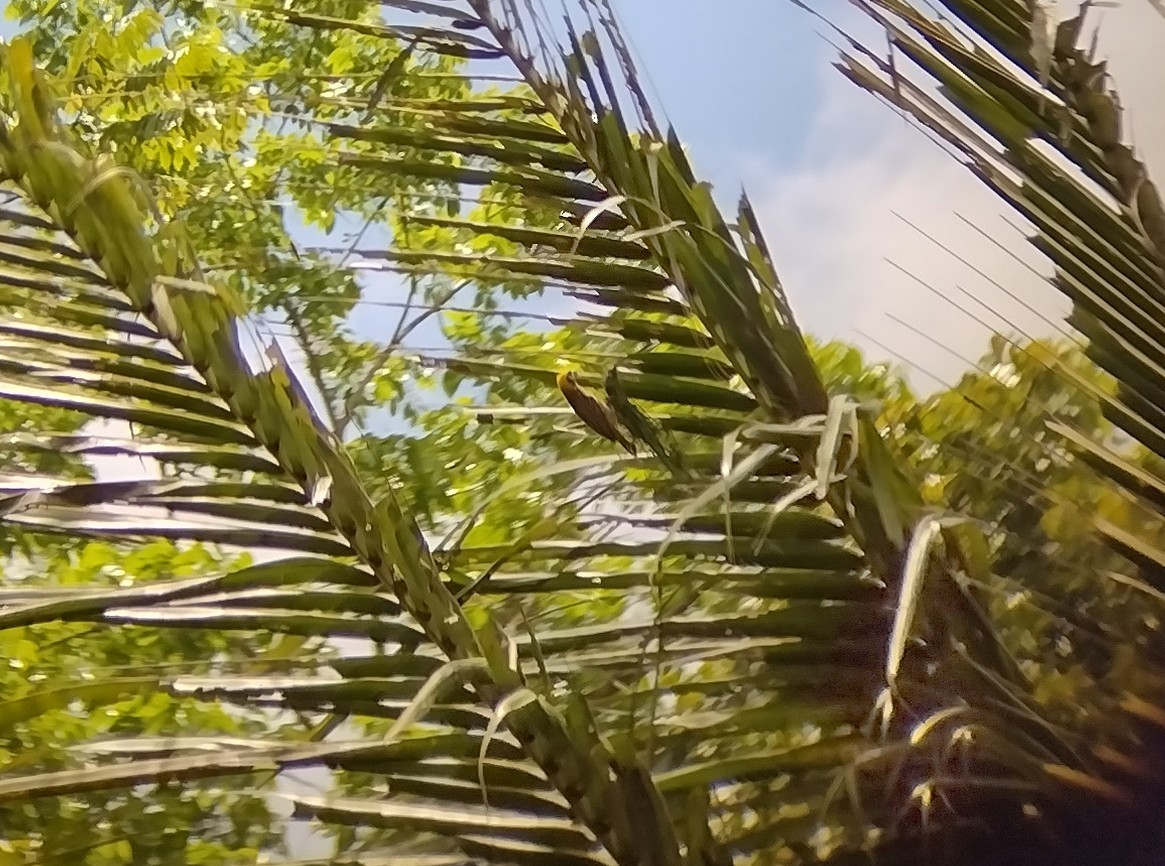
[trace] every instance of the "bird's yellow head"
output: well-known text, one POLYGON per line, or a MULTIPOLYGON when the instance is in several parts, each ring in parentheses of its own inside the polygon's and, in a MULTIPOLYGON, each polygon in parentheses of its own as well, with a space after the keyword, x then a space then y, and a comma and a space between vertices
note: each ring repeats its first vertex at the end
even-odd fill
POLYGON ((573 389, 577 387, 577 374, 571 370, 561 370, 556 377, 557 386, 561 390, 573 389))

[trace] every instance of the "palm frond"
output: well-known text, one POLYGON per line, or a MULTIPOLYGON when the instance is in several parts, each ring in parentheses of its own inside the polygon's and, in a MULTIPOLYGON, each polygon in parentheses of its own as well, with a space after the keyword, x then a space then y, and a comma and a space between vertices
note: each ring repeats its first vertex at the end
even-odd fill
MULTIPOLYGON (((0 595, 0 626, 13 627, 60 619, 367 639, 385 654, 331 658, 313 675, 274 679, 260 667, 234 677, 169 679, 135 685, 242 707, 299 711, 365 720, 423 718, 385 742, 124 741, 75 755, 98 765, 4 780, 0 797, 56 796, 158 779, 265 773, 307 764, 331 769, 343 797, 294 796, 297 816, 385 831, 374 854, 402 862, 716 863, 773 855, 837 863, 866 850, 906 861, 933 847, 1016 839, 1015 862, 1030 856, 1036 826, 1074 843, 1091 817, 1125 821, 1160 719, 1152 683, 1134 695, 1103 695, 1123 722, 1072 728, 1049 720, 987 615, 976 585, 992 578, 981 528, 931 513, 870 408, 828 391, 788 304, 749 200, 729 220, 696 177, 675 132, 659 129, 606 4, 581 5, 558 32, 517 2, 391 3, 392 24, 262 8, 257 20, 408 42, 408 55, 508 59, 530 92, 450 101, 400 97, 376 82, 326 127, 340 168, 379 188, 406 176, 432 192, 398 213, 393 251, 363 259, 426 280, 526 296, 550 284, 602 311, 571 313, 547 342, 565 355, 489 356, 480 340, 461 341, 457 358, 415 358, 483 388, 478 423, 519 431, 538 468, 484 494, 471 512, 440 515, 454 526, 445 543, 432 542, 394 484, 375 499, 350 447, 318 417, 292 369, 276 356, 255 372, 262 349, 238 297, 199 268, 194 249, 151 208, 139 185, 58 127, 23 42, 9 50, 17 111, 0 139, 0 168, 22 203, 2 212, 5 306, 36 313, 0 322, 0 396, 129 422, 146 434, 126 443, 70 431, 7 440, 10 448, 150 456, 167 466, 166 478, 135 483, 15 477, 1 490, 5 522, 41 531, 130 539, 161 537, 277 549, 274 560, 219 576, 138 587, 0 595), (591 447, 553 391, 559 360, 583 360, 580 382, 607 392, 619 422, 648 446, 642 455, 562 461, 591 447), (503 540, 475 537, 482 512, 520 503, 532 490, 549 491, 540 522, 503 540), (479 674, 418 705, 447 662, 472 662, 479 674), (469 219, 436 208, 470 190, 482 191, 469 219)), ((1152 196, 1111 134, 1111 100, 1064 29, 1045 75, 1034 67, 1027 8, 945 3, 964 23, 1067 105, 1067 114, 1028 80, 905 3, 867 4, 899 49, 945 86, 938 98, 858 47, 842 69, 954 144, 986 181, 1037 225, 1098 362, 1121 382, 1117 397, 1099 393, 1110 416, 1156 452, 1154 305, 1162 265, 1152 196), (1037 136, 1117 201, 1115 209, 1030 142, 1037 136)), ((1092 460, 1139 494, 1152 486, 1092 442, 1082 444, 1092 460)), ((1114 530, 1111 542, 1156 569, 1165 559, 1114 530)))

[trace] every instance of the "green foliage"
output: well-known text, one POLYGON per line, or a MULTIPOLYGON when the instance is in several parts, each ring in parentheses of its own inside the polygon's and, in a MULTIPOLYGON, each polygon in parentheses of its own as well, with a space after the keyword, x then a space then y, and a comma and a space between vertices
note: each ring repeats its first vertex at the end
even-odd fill
MULTIPOLYGON (((384 352, 349 320, 365 289, 354 273, 323 253, 304 249, 293 238, 312 226, 357 250, 363 236, 374 245, 399 231, 390 203, 399 199, 441 210, 458 195, 454 186, 386 174, 370 185, 367 172, 344 161, 373 147, 369 142, 326 134, 327 123, 348 121, 379 89, 380 110, 372 129, 416 126, 426 116, 412 107, 426 100, 454 100, 468 95, 468 81, 456 74, 460 62, 454 57, 404 52, 399 42, 345 28, 311 29, 276 14, 255 15, 249 6, 194 5, 182 13, 170 3, 136 3, 128 14, 113 0, 53 4, 12 2, 7 11, 28 25, 38 61, 68 97, 64 106, 72 124, 97 150, 121 153, 154 191, 163 216, 182 219, 194 248, 272 329, 286 328, 311 358, 310 373, 325 396, 329 417, 347 420, 402 397, 359 386, 380 368, 384 352), (374 71, 389 67, 397 72, 385 87, 374 71)), ((299 4, 297 11, 370 22, 378 21, 380 4, 365 2, 299 4)), ((420 308, 448 296, 448 279, 437 275, 415 301, 420 308)), ((406 159, 413 150, 401 147, 395 150, 406 159)))
MULTIPOLYGON (((0 172, 20 199, 0 220, 18 256, 7 318, 32 311, 34 345, 0 345, 0 384, 30 407, 14 459, 42 476, 12 480, 6 526, 73 537, 9 561, 0 611, 12 666, 1 795, 24 850, 105 860, 248 861, 281 851, 262 797, 274 774, 305 765, 327 773, 328 795, 289 790, 297 817, 328 827, 337 858, 403 862, 751 863, 846 862, 857 855, 924 863, 938 846, 976 863, 987 826, 1003 863, 1127 853, 1121 829, 1149 816, 1159 782, 1133 770, 1158 756, 1163 685, 1152 643, 1161 578, 1159 415, 1151 408, 1154 319, 1115 289, 1154 273, 1146 241, 1041 164, 1023 137, 1050 126, 1013 74, 907 5, 891 38, 1002 146, 1012 163, 976 165, 986 180, 1034 221, 1091 346, 994 343, 982 368, 950 392, 918 399, 894 371, 841 344, 817 345, 800 333, 748 199, 726 218, 672 131, 658 128, 617 28, 581 15, 553 34, 518 4, 471 3, 453 18, 441 4, 347 0, 279 9, 242 4, 17 3, 45 69, 34 69, 27 41, 8 48, 0 172), (129 421, 134 435, 119 453, 161 460, 163 480, 91 481, 80 458, 36 465, 87 418, 129 421), (554 384, 568 367, 596 394, 606 393, 643 453, 625 456, 577 421, 554 384), (506 57, 526 84, 505 93, 472 86, 464 58, 506 57), (303 356, 254 361, 273 328, 286 328, 303 356), (205 541, 263 551, 265 562, 229 561, 205 541), (387 324, 362 320, 371 302, 404 311, 387 324), (50 111, 52 92, 65 93, 66 127, 50 111), (1141 439, 1117 453, 1112 424, 1141 439), (422 333, 440 330, 443 346, 418 348, 422 333), (395 275, 381 286, 364 277, 371 266, 395 275), (550 286, 569 302, 545 315, 550 286), (301 235, 340 240, 310 249, 301 235), (421 11, 423 29, 395 25, 421 11)), ((1097 94, 1068 45, 1041 74, 1081 110, 1077 142, 1059 143, 1085 173, 1120 167, 1093 111, 1097 94)), ((1020 66, 1034 62, 1021 15, 979 29, 1020 66)), ((850 57, 845 72, 884 95, 889 86, 850 57)), ((968 132, 941 112, 927 126, 955 138, 968 132)), ((980 20, 982 4, 951 4, 960 20, 980 20)), ((917 117, 935 102, 903 100, 917 117)))
MULTIPOLYGON (((46 621, 0 631, 0 651, 8 661, 0 672, 4 702, 0 706, 0 767, 6 775, 79 768, 92 759, 70 750, 104 740, 185 736, 249 736, 269 728, 272 720, 255 711, 243 711, 157 691, 160 682, 175 676, 208 676, 235 666, 240 656, 265 654, 273 643, 263 635, 85 622, 46 621)), ((262 796, 243 791, 225 791, 216 784, 159 782, 124 791, 87 793, 0 806, 8 849, 36 859, 76 858, 91 864, 200 861, 230 863, 252 862, 259 850, 278 851, 283 839, 262 796)), ((3 594, 36 597, 36 592, 65 593, 71 588, 119 588, 217 573, 233 566, 206 549, 156 541, 128 550, 96 540, 54 553, 42 546, 28 562, 10 560, 4 569, 3 594)))

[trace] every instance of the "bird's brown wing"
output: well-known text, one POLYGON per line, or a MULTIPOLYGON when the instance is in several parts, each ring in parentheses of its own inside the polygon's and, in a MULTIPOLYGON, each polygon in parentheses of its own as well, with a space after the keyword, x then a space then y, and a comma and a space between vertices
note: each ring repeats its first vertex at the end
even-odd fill
POLYGON ((588 427, 602 437, 619 444, 632 454, 637 453, 634 444, 619 426, 614 411, 606 404, 576 385, 572 382, 566 382, 561 385, 561 391, 574 412, 588 427))

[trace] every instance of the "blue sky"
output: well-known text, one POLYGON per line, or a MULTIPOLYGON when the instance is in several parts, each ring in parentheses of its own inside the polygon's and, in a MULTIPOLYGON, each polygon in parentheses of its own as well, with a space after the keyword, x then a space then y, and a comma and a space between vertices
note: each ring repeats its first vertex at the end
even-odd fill
MULTIPOLYGON (((832 67, 840 40, 825 24, 785 0, 614 0, 615 7, 668 115, 691 150, 698 173, 713 182, 722 203, 730 206, 742 182, 757 206, 784 285, 803 327, 817 335, 854 341, 876 357, 906 362, 914 384, 924 390, 951 383, 985 350, 991 331, 1030 337, 1058 335, 1067 304, 1044 280, 1048 267, 1026 244, 1020 223, 980 182, 891 110, 857 88, 832 67), (910 224, 925 227, 932 241, 910 224), (967 261, 941 249, 941 242, 967 261)), ((1157 178, 1165 177, 1165 121, 1159 108, 1165 101, 1165 22, 1145 0, 1128 0, 1090 14, 1089 24, 1100 23, 1100 56, 1112 56, 1111 70, 1127 111, 1126 127, 1157 178)), ((808 5, 884 53, 886 39, 846 0, 813 0, 808 5)), ((1061 0, 1061 15, 1075 14, 1076 2, 1061 0)))
MULTIPOLYGON (((771 0, 623 0, 615 5, 656 97, 691 148, 698 168, 719 190, 742 183, 742 156, 778 167, 803 160, 809 122, 822 95, 820 72, 829 62, 833 49, 814 33, 811 17, 790 3, 771 0)), ((845 5, 837 1, 822 3, 822 10, 845 5)))

